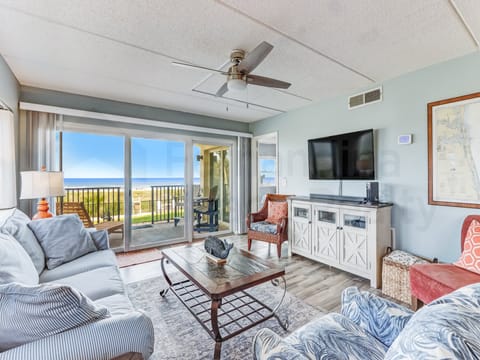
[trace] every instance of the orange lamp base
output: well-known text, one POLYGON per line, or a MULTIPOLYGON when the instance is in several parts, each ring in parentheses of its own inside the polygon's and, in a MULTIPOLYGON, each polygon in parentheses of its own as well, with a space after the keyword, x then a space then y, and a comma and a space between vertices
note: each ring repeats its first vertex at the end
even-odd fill
POLYGON ((32 217, 32 221, 33 220, 48 218, 53 217, 53 214, 49 212, 49 205, 45 198, 41 198, 43 199, 40 199, 37 205, 37 213, 32 217))

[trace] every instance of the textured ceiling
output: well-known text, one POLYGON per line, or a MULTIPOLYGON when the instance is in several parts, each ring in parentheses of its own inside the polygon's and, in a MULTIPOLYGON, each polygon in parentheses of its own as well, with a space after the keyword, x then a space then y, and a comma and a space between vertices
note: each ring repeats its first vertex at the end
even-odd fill
POLYGON ((480 0, 359 0, 355 1, 345 0, 229 0, 221 1, 199 0, 42 0, 0 0, 0 52, 22 84, 56 90, 249 122, 274 115, 279 112, 264 107, 286 111, 342 94, 349 94, 373 84, 436 63, 477 51, 480 34, 480 0), (242 93, 228 93, 224 96, 264 106, 260 107, 194 92, 192 88, 213 94, 223 83, 224 76, 172 66, 171 61, 178 60, 218 69, 228 61, 230 51, 235 48, 250 50, 265 40, 275 46, 273 51, 253 73, 291 82, 292 86, 286 91, 250 86, 242 93))

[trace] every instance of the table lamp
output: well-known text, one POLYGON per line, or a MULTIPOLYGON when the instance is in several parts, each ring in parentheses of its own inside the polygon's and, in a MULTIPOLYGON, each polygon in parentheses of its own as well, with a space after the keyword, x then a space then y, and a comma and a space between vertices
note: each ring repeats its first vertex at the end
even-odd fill
POLYGON ((44 166, 41 171, 21 171, 21 178, 22 182, 20 199, 31 199, 40 198, 37 207, 37 213, 32 218, 32 220, 47 218, 51 217, 54 215, 49 212, 49 205, 46 199, 47 197, 58 196, 62 196, 65 194, 64 187, 64 177, 63 172, 57 171, 46 171, 44 166))

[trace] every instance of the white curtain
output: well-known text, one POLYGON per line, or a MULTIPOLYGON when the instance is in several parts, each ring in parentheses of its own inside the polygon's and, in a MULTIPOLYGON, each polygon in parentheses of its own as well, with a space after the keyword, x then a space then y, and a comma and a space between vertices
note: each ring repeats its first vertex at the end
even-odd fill
POLYGON ((8 110, 0 110, 0 209, 5 209, 15 207, 17 203, 16 188, 15 152, 14 114, 8 110))
MULTIPOLYGON (((57 136, 57 131, 62 129, 62 115, 32 111, 20 111, 19 138, 20 138, 20 171, 36 170, 40 170, 42 166, 45 166, 47 171, 59 171, 60 167, 57 136)), ((36 212, 36 206, 37 200, 20 200, 20 208, 28 214, 31 215, 36 212)))

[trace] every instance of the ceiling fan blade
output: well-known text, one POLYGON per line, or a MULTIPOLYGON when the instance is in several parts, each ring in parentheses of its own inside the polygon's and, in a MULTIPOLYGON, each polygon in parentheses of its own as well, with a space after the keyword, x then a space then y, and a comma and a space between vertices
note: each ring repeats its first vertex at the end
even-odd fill
POLYGON ((238 70, 243 73, 247 74, 254 70, 265 58, 273 49, 273 45, 270 44, 264 41, 260 44, 253 50, 247 54, 245 58, 242 60, 238 66, 238 70))
POLYGON ((197 65, 173 61, 172 64, 176 66, 188 68, 193 69, 197 69, 212 72, 216 72, 227 76, 228 72, 223 71, 206 67, 197 65))
POLYGON ((248 75, 247 78, 247 84, 269 87, 286 89, 290 87, 291 85, 290 83, 271 78, 255 75, 248 75))
POLYGON ((228 90, 228 86, 226 81, 217 91, 215 94, 216 97, 222 97, 228 90))

